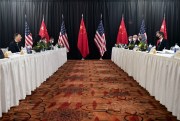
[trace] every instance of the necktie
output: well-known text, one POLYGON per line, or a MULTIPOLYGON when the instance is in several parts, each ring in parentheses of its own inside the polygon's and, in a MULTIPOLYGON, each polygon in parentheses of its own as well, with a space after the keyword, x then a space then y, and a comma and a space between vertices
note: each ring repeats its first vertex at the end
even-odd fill
POLYGON ((20 50, 20 49, 18 45, 18 43, 15 44, 17 45, 19 52, 20 50))

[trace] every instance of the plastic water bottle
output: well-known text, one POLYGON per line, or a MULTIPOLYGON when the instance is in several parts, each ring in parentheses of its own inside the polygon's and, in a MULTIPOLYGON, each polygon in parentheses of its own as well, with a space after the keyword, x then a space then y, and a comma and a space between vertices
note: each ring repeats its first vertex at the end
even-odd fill
POLYGON ((177 43, 176 43, 174 47, 174 53, 176 53, 176 52, 179 47, 177 43))
POLYGON ((148 48, 148 51, 149 53, 152 47, 151 43, 148 48))

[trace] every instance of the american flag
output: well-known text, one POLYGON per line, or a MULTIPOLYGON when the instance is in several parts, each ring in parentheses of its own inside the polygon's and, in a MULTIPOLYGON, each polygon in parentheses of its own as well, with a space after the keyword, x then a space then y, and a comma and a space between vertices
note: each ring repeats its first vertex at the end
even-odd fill
POLYGON ((98 27, 96 31, 96 33, 94 39, 95 43, 97 46, 99 50, 101 57, 103 56, 105 51, 106 51, 106 45, 105 34, 103 24, 101 19, 99 26, 98 24, 98 27))
POLYGON ((25 46, 27 47, 28 46, 32 47, 33 43, 33 40, 32 35, 30 31, 29 27, 27 23, 27 21, 25 21, 25 46))
POLYGON ((62 45, 67 48, 67 52, 69 52, 70 47, 69 46, 68 39, 65 27, 64 20, 62 19, 61 29, 60 32, 58 42, 59 45, 62 45))
POLYGON ((145 22, 143 18, 142 23, 140 29, 139 35, 144 35, 144 39, 142 36, 142 40, 147 41, 147 35, 145 29, 146 29, 145 26, 145 22))

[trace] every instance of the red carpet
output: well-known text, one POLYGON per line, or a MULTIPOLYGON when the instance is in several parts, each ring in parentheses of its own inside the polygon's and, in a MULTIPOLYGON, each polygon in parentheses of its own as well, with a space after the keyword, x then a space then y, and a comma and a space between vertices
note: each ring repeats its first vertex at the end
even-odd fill
POLYGON ((147 91, 138 85, 138 83, 130 77, 118 67, 109 60, 98 61, 89 61, 69 61, 62 67, 52 76, 38 88, 34 91, 32 95, 27 97, 25 100, 20 101, 20 105, 16 107, 12 107, 8 113, 3 114, 3 116, 0 120, 3 121, 8 121, 12 120, 17 121, 59 121, 177 121, 176 117, 172 116, 170 112, 150 95, 147 91))

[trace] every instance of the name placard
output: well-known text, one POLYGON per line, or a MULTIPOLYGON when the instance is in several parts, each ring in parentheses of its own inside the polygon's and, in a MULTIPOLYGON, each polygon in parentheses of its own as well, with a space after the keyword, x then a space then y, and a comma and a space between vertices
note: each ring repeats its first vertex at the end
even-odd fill
POLYGON ((180 59, 180 51, 177 51, 174 56, 174 58, 180 59))

